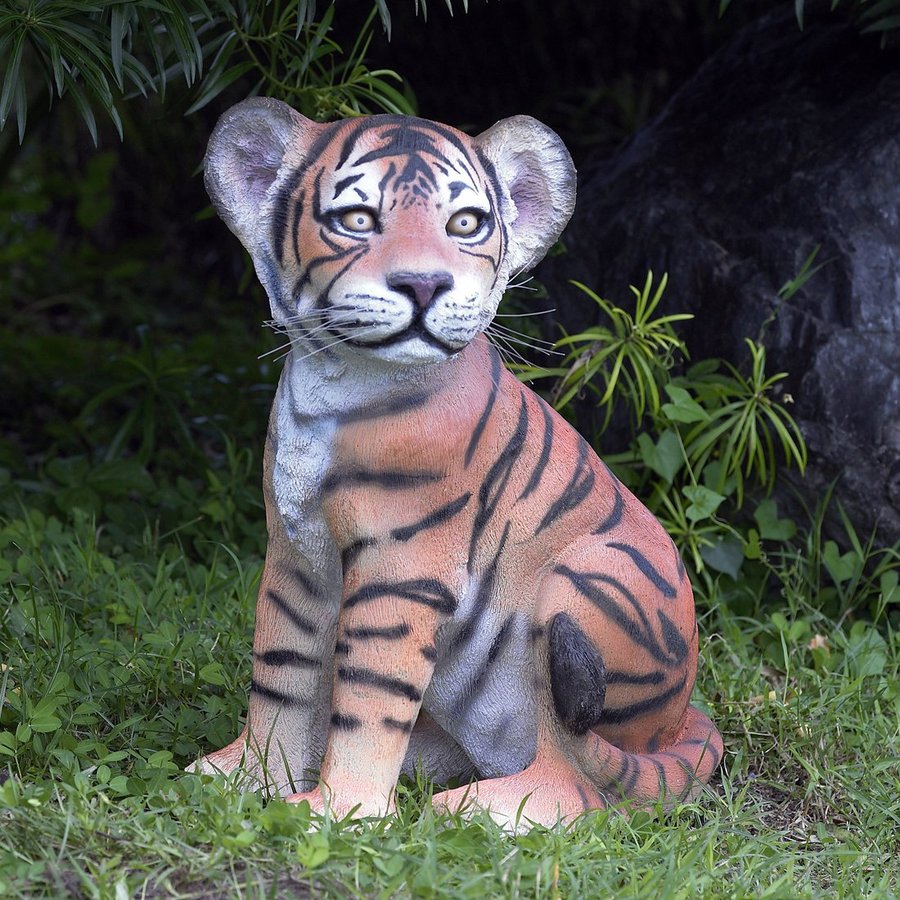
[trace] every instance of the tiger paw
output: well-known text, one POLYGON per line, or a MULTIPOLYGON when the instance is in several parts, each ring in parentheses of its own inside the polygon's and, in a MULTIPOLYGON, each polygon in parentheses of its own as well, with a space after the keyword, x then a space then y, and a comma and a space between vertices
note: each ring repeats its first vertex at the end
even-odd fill
POLYGON ((526 833, 535 825, 551 827, 561 822, 567 822, 588 811, 606 808, 607 802, 594 788, 575 779, 538 779, 528 768, 518 774, 475 783, 433 795, 432 804, 436 811, 462 815, 466 819, 484 811, 498 826, 511 833, 526 833))
POLYGON ((381 817, 395 813, 394 798, 354 798, 350 792, 332 791, 321 785, 313 790, 289 795, 284 799, 289 803, 309 802, 311 812, 324 816, 328 815, 335 819, 343 819, 347 817, 358 819, 370 817, 381 817))

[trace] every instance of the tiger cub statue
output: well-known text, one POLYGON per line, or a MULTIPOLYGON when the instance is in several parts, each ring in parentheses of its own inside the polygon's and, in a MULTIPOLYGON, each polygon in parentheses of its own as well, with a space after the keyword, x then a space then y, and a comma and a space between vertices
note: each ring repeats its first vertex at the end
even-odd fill
POLYGON ((376 116, 317 125, 278 101, 251 98, 224 113, 211 138, 205 162, 206 184, 218 212, 247 249, 291 348, 276 393, 265 450, 264 483, 269 541, 257 608, 247 727, 234 742, 198 761, 200 772, 239 771, 319 811, 366 816, 391 813, 397 779, 420 764, 434 781, 479 779, 433 797, 436 808, 486 810, 500 823, 553 823, 611 805, 669 803, 694 793, 713 773, 722 755, 721 737, 709 719, 689 703, 695 677, 698 643, 691 586, 673 543, 656 521, 563 419, 506 371, 484 334, 510 277, 535 265, 555 242, 573 211, 576 179, 570 155, 554 132, 527 116, 507 118, 474 138, 441 124, 410 117, 376 116))

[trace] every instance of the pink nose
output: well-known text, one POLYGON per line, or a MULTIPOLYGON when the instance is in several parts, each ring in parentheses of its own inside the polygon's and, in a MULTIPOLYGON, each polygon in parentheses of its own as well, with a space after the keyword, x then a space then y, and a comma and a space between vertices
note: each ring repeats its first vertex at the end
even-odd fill
POLYGON ((442 271, 425 273, 405 272, 394 273, 386 277, 387 286, 405 295, 422 309, 427 309, 439 295, 452 288, 454 281, 451 273, 442 271))

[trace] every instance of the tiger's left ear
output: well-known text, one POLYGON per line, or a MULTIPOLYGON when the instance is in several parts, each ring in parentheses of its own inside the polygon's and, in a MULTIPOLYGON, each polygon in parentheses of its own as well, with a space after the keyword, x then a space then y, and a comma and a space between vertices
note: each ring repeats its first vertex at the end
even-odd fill
POLYGON ((542 258, 558 238, 574 210, 576 189, 576 171, 571 158, 561 139, 548 127, 528 116, 515 116, 500 121, 473 139, 476 146, 493 166, 502 189, 515 206, 515 216, 509 227, 509 245, 507 251, 511 272, 516 273, 530 269, 542 258))

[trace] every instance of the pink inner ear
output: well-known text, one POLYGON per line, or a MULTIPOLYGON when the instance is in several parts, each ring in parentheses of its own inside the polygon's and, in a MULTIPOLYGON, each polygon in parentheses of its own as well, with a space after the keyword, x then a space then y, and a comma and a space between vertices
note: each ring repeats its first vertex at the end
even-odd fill
MULTIPOLYGON (((523 164, 509 188, 511 197, 517 209, 516 229, 536 229, 541 232, 544 230, 546 221, 550 213, 551 198, 548 193, 544 179, 532 173, 528 168, 529 164, 537 165, 537 161, 527 157, 522 160, 523 164)), ((535 238, 528 236, 529 242, 535 238)))

